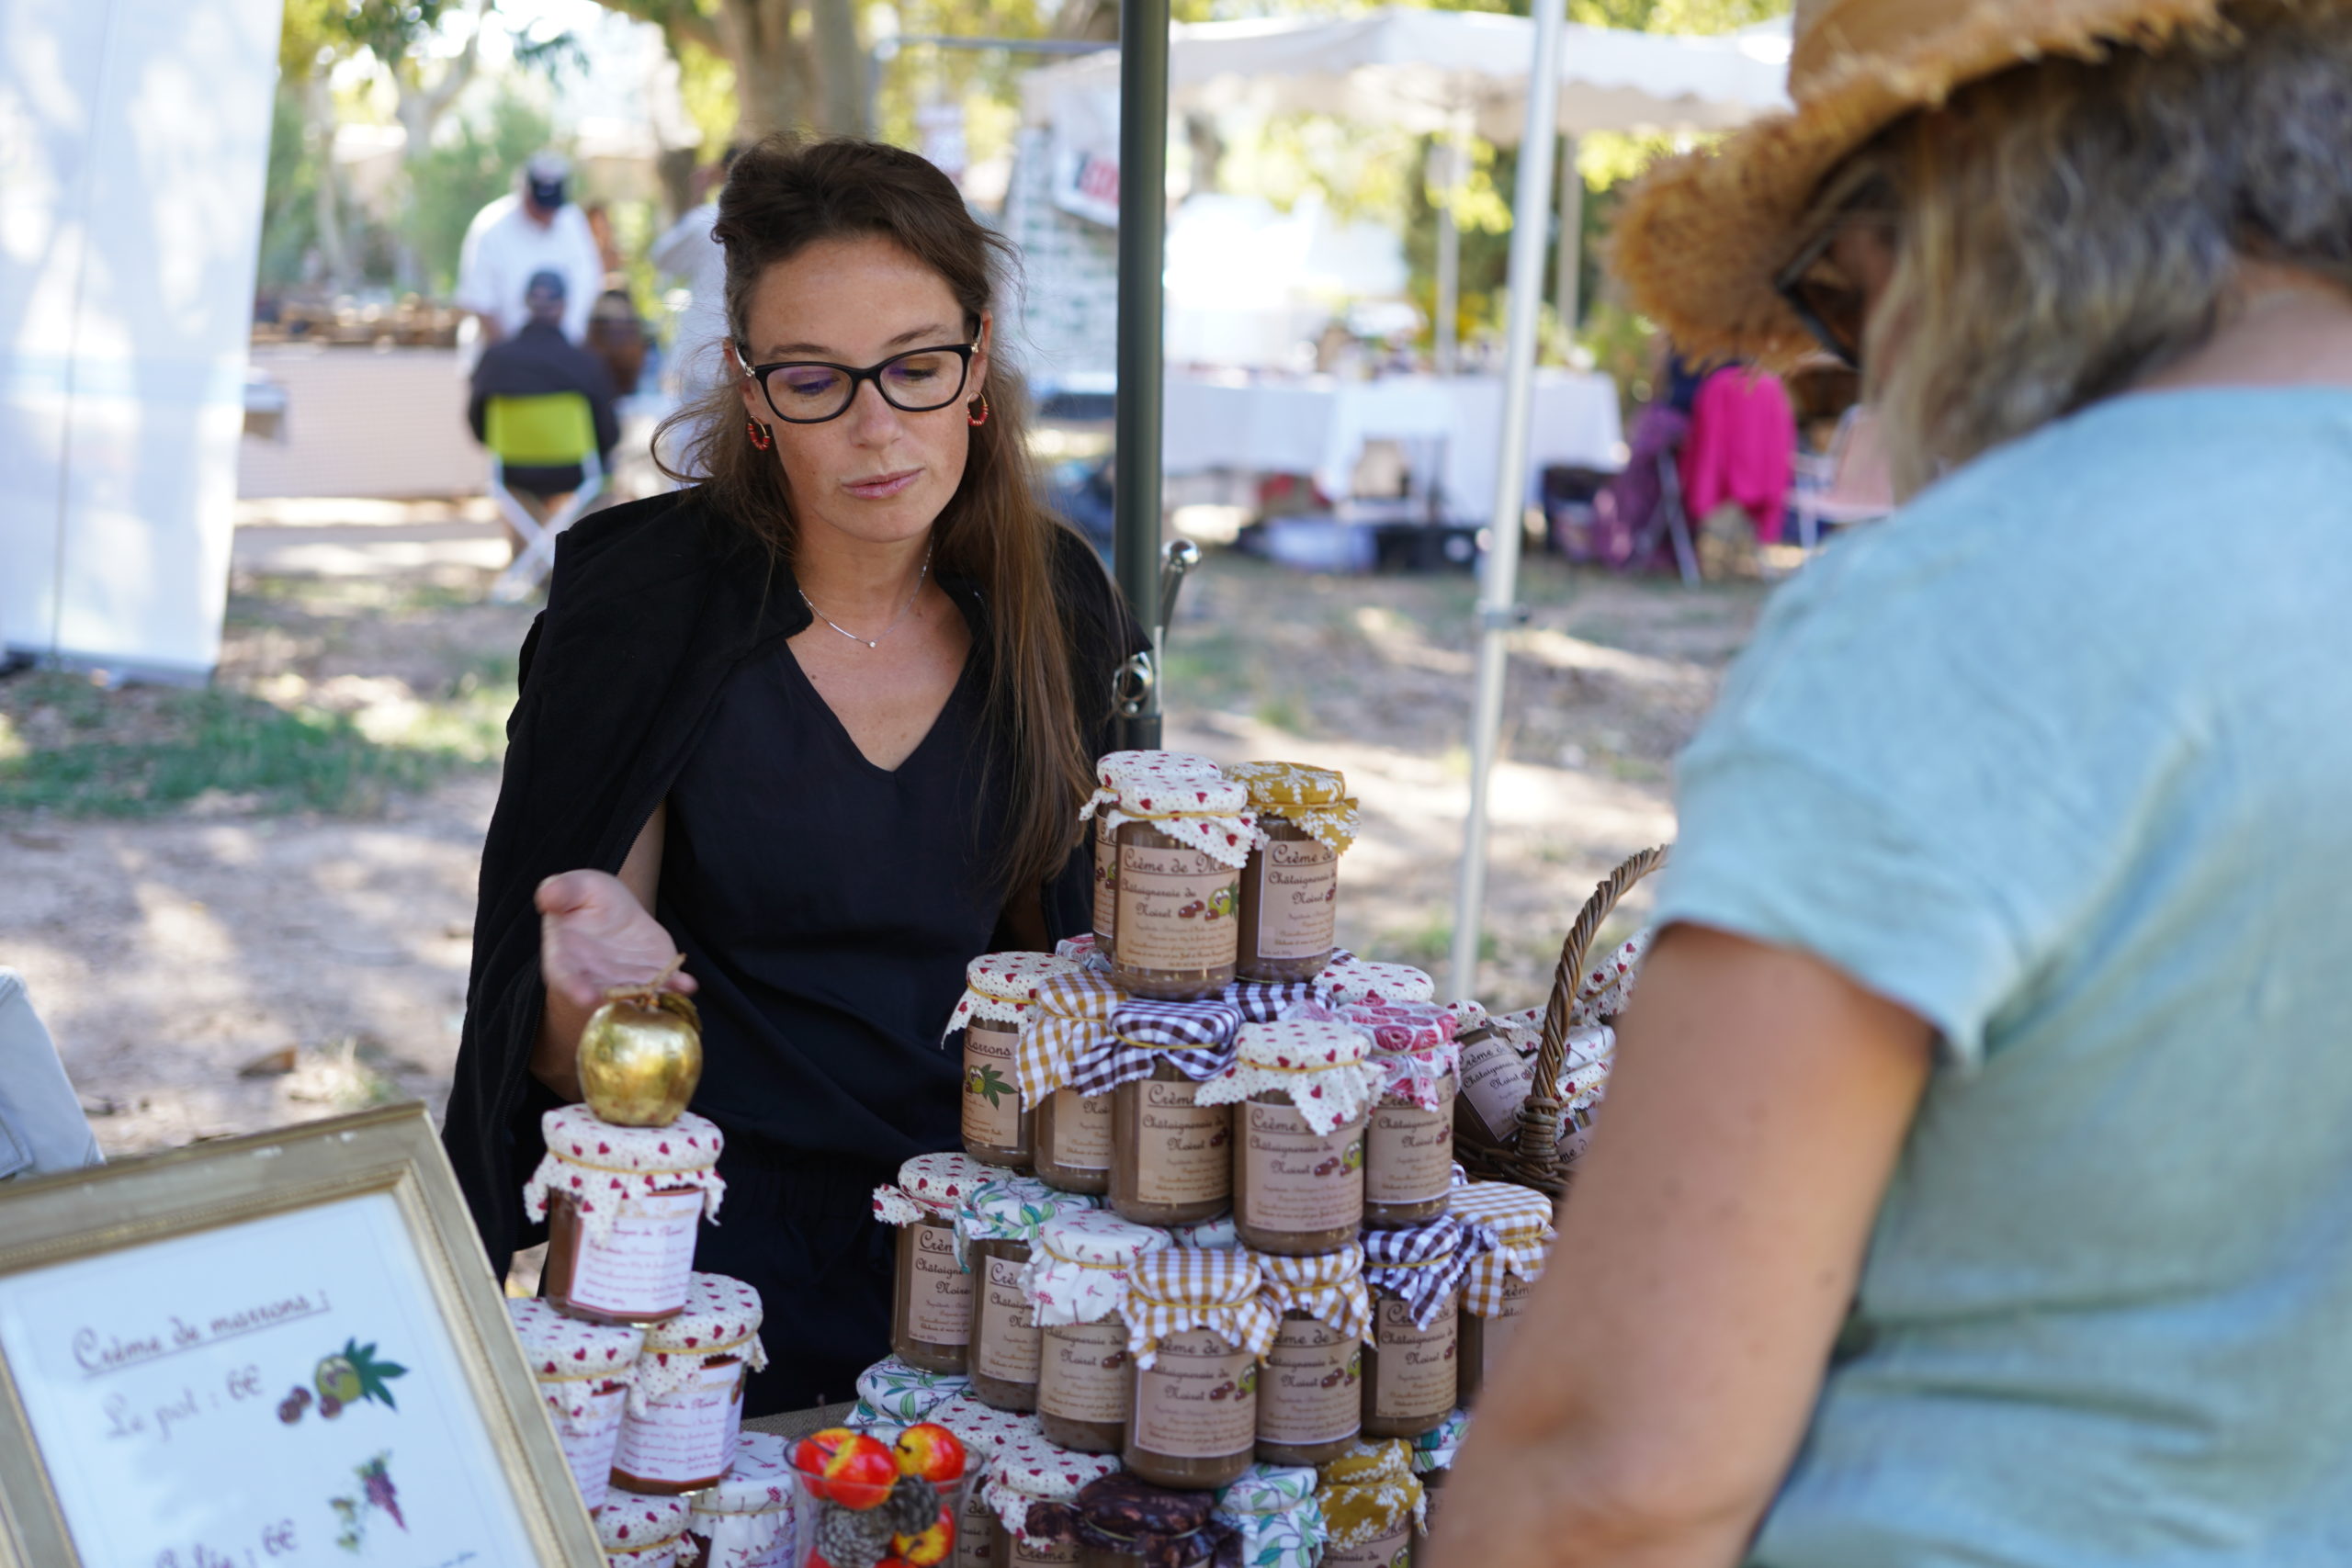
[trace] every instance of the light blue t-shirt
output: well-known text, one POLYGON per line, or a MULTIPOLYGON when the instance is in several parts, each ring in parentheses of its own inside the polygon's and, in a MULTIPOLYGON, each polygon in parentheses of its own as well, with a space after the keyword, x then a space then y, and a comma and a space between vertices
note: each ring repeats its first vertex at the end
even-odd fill
POLYGON ((1870 534, 1836 544, 1776 598, 1713 718, 1679 764, 1679 840, 1658 913, 1811 953, 1933 1022, 1943 1050, 1876 1225, 1852 1325, 1753 1560, 1774 1568, 2352 1564, 2352 392, 2242 389, 2137 395, 2106 403, 1973 463, 1870 534))

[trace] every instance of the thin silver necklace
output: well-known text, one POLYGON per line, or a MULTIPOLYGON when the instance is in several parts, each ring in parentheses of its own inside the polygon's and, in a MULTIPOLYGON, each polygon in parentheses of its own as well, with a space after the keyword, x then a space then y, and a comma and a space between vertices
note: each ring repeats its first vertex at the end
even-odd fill
POLYGON ((913 590, 897 615, 882 633, 870 639, 863 637, 834 622, 814 604, 803 588, 798 590, 805 604, 817 618, 846 638, 872 649, 877 649, 879 642, 895 631, 910 613, 926 580, 932 558, 932 547, 928 547, 913 590))

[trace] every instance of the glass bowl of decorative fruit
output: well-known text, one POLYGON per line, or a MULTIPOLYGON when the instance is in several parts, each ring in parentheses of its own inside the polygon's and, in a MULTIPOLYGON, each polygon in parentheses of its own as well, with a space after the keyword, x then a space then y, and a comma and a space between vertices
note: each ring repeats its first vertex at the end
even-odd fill
POLYGON ((789 1460, 798 1495, 794 1514, 794 1543, 789 1568, 938 1568, 953 1561, 968 1479, 966 1448, 953 1433, 934 1423, 908 1427, 893 1443, 844 1427, 820 1431, 794 1444, 789 1460))

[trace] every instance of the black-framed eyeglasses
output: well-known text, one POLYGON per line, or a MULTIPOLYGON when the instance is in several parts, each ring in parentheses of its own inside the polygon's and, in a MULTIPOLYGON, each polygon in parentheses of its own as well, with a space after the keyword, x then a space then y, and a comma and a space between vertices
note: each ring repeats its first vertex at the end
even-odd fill
POLYGON ((1850 166, 1826 186, 1805 220, 1806 240, 1774 278, 1774 288, 1800 321, 1824 348, 1849 368, 1860 369, 1869 299, 1861 284, 1838 266, 1826 254, 1843 233, 1859 225, 1894 226, 1894 190, 1881 170, 1865 163, 1850 166))
POLYGON ((946 407, 962 394, 978 342, 912 349, 865 368, 824 362, 786 361, 749 367, 744 374, 758 382, 768 405, 778 419, 789 423, 818 423, 838 418, 851 408, 860 383, 871 380, 886 402, 904 412, 922 413, 946 407))

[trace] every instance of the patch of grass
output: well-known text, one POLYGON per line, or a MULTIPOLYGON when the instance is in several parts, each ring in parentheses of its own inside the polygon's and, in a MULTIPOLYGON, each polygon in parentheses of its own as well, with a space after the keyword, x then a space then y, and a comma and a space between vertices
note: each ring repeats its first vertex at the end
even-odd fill
POLYGON ((141 688, 108 691, 75 675, 41 671, 0 683, 0 811, 44 810, 69 817, 126 818, 158 814, 206 796, 226 796, 244 810, 366 815, 379 809, 390 792, 426 788, 458 768, 486 765, 501 755, 503 719, 514 700, 513 677, 469 671, 437 699, 355 714, 305 706, 284 707, 232 690, 141 688))
POLYGON ((1260 724, 1292 735, 1306 735, 1312 716, 1295 694, 1284 691, 1272 694, 1261 699, 1254 706, 1252 716, 1260 724))
MULTIPOLYGON (((1419 926, 1387 930, 1381 934, 1375 955, 1386 961, 1406 963, 1426 970, 1442 967, 1450 958, 1454 928, 1451 918, 1432 913, 1419 926)), ((1479 940, 1479 958, 1482 963, 1498 959, 1500 951, 1498 938, 1490 931, 1484 931, 1479 940)))

